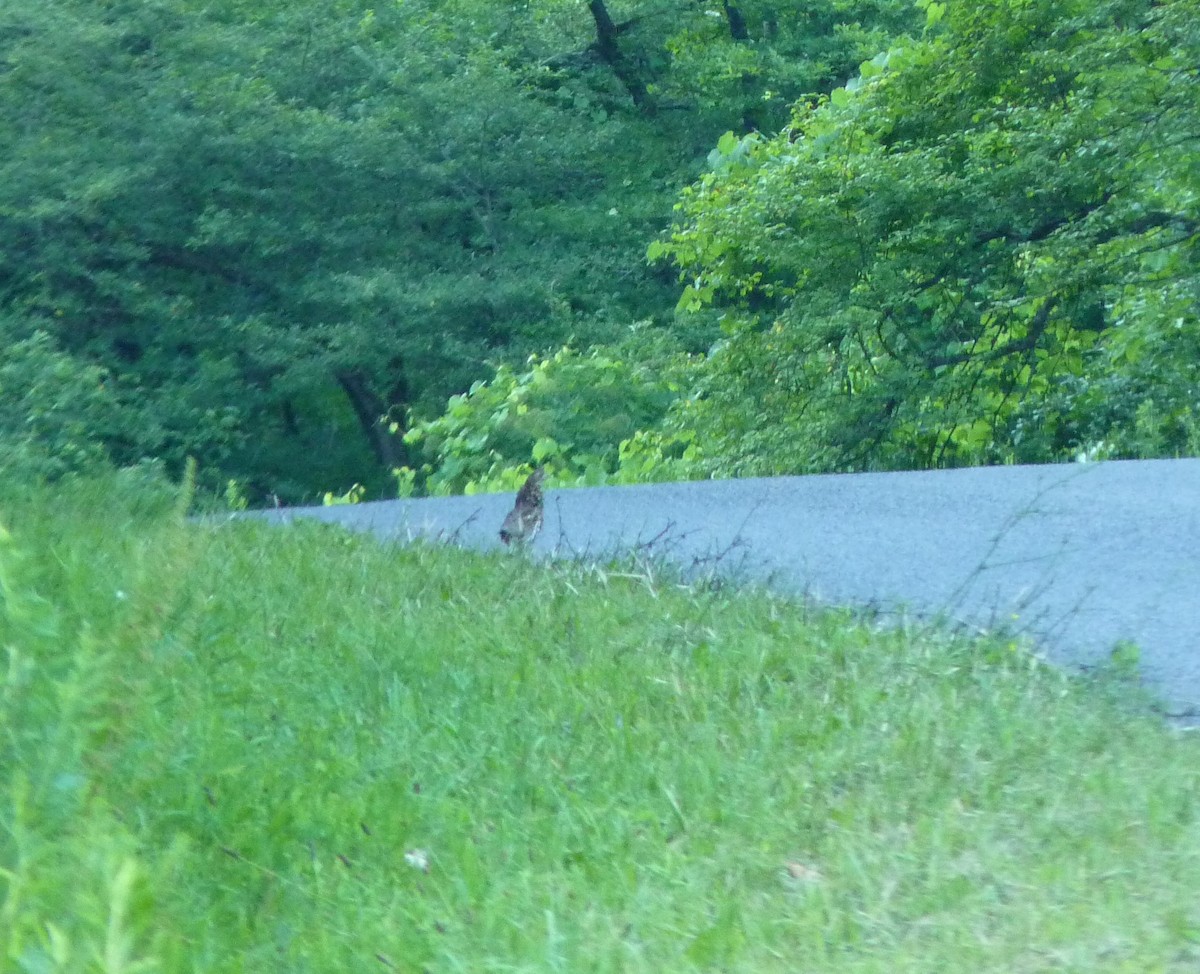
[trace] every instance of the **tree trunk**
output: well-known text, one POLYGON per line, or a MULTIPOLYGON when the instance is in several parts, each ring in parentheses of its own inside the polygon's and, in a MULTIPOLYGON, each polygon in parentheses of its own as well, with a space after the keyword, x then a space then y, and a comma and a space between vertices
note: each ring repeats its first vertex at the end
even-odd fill
MULTIPOLYGON (((750 73, 744 72, 741 78, 741 84, 744 100, 742 124, 744 130, 748 132, 761 130, 760 120, 755 110, 756 100, 756 81, 750 73)), ((722 0, 731 38, 737 43, 742 44, 750 43, 750 37, 746 22, 739 8, 727 0, 722 0)))
POLYGON ((386 416, 389 406, 372 389, 368 377, 360 370, 344 369, 336 372, 336 379, 345 393, 378 462, 388 470, 407 464, 408 454, 402 440, 389 431, 386 416))
POLYGON ((724 7, 732 39, 738 42, 748 42, 750 39, 745 20, 738 7, 724 0, 724 7))
POLYGON ((622 54, 618 41, 619 29, 612 20, 603 0, 589 0, 589 7, 596 25, 597 38, 596 49, 601 57, 608 65, 627 90, 636 107, 648 115, 655 114, 655 108, 649 97, 645 83, 638 77, 636 71, 622 54))

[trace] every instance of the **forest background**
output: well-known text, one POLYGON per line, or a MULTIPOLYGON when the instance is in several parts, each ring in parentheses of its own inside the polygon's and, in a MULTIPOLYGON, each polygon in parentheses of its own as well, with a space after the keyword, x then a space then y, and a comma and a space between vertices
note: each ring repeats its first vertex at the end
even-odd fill
POLYGON ((1200 2, 1190 0, 986 0, 968 5, 905 0, 537 0, 506 4, 456 0, 8 0, 0 12, 0 461, 6 477, 44 480, 99 466, 155 462, 175 474, 194 456, 203 485, 239 504, 510 488, 533 461, 547 465, 556 484, 1200 454, 1200 2))

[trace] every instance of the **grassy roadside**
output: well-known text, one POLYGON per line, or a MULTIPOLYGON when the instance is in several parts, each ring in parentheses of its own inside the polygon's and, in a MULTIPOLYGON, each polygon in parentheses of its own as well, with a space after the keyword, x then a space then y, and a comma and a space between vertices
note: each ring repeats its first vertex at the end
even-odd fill
POLYGON ((318 524, 186 526, 168 495, 146 488, 78 488, 0 505, 3 670, 0 705, 0 971, 839 971, 1192 971, 1200 960, 1200 742, 1137 714, 1112 687, 1071 680, 1003 643, 972 643, 930 632, 874 632, 839 614, 813 614, 762 594, 690 591, 650 577, 536 566, 516 558, 417 548, 396 551, 318 524))

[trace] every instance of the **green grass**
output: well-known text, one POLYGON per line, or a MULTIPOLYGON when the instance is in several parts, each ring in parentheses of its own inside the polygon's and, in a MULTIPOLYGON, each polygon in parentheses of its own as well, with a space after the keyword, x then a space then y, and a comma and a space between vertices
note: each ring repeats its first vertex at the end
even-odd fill
POLYGON ((1072 680, 1002 641, 970 643, 938 632, 877 632, 840 613, 814 613, 760 593, 692 591, 651 575, 533 565, 519 558, 381 545, 318 525, 185 525, 166 497, 147 489, 74 488, 0 505, 3 667, 0 693, 0 971, 624 972, 1195 971, 1200 951, 1200 750, 1194 737, 1166 729, 1130 703, 1119 685, 1072 680))

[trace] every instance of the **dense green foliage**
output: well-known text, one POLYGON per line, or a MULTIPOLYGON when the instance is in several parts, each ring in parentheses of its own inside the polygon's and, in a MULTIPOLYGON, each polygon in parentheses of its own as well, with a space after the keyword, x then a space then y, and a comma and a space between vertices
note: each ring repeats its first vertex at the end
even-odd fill
POLYGON ((352 1, 10 0, 0 12, 0 338, 5 343, 0 449, 25 476, 53 477, 88 464, 198 458, 205 485, 291 501, 363 484, 367 491, 481 489, 509 483, 523 464, 548 459, 560 480, 615 480, 1190 453, 1199 448, 1198 181, 1198 0, 996 0, 968 5, 892 0, 634 2, 419 0, 368 7, 352 1))
POLYGON ((0 28, 3 59, 3 225, 7 241, 0 274, 8 341, 36 330, 48 333, 64 353, 107 369, 126 416, 119 435, 105 438, 116 460, 198 454, 204 465, 292 495, 348 468, 394 463, 401 447, 377 423, 385 411, 438 401, 467 382, 490 350, 536 348, 604 312, 617 312, 636 290, 640 306, 654 282, 632 259, 639 234, 653 227, 632 201, 629 216, 608 215, 620 130, 598 130, 587 113, 565 112, 522 93, 521 79, 469 33, 464 38, 412 4, 371 13, 352 4, 115 4, 40 1, 5 5, 0 28), (573 247, 557 228, 579 223, 573 247))
MULTIPOLYGON (((665 324, 675 297, 670 275, 644 264, 644 245, 668 219, 671 202, 720 131, 752 116, 779 125, 795 95, 840 78, 908 14, 904 2, 827 3, 799 21, 790 3, 746 6, 537 2, 518 6, 446 0, 368 6, 351 1, 12 0, 0 12, 0 210, 0 319, 6 344, 39 336, 46 352, 104 372, 116 416, 90 427, 96 451, 124 464, 152 455, 177 468, 192 454, 211 485, 236 477, 250 495, 298 498, 358 480, 381 490, 408 452, 392 426, 440 411, 447 397, 484 375, 486 361, 515 362, 573 339, 590 344, 622 335, 626 322, 649 317, 665 324), (837 27, 862 16, 870 26, 837 27)), ((28 439, 20 423, 5 423, 0 436, 28 439)))
POLYGON ((106 384, 103 370, 82 364, 57 348, 50 336, 38 331, 29 337, 0 346, 0 431, 0 468, 11 481, 26 482, 55 479, 67 473, 88 470, 105 463, 104 436, 118 431, 119 412, 106 384))
POLYGON ((670 254, 686 274, 685 308, 717 303, 725 312, 726 339, 669 425, 694 439, 697 470, 769 472, 1058 460, 1076 455, 1165 456, 1200 449, 1200 102, 1200 5, 1191 0, 1161 3, 1058 0, 993 3, 925 4, 930 26, 922 40, 901 43, 863 65, 860 77, 814 108, 802 108, 780 136, 722 139, 713 172, 684 194, 682 221, 668 243, 652 246, 652 255, 670 254))
MULTIPOLYGON (((402 494, 419 487, 431 494, 470 493, 517 488, 528 472, 522 465, 528 461, 544 466, 557 485, 611 482, 619 466, 628 475, 627 449, 643 429, 659 424, 690 382, 692 359, 648 325, 617 344, 583 353, 566 347, 543 359, 532 358, 524 372, 502 366, 489 381, 475 383, 467 394, 452 398, 443 416, 414 425, 405 440, 433 459, 420 470, 405 467, 398 471, 402 494)), ((654 464, 654 470, 665 471, 663 464, 654 464)))
POLYGON ((841 972, 1186 971, 1195 969, 1200 847, 1200 741, 1138 713, 1121 685, 1076 682, 1003 643, 967 644, 939 633, 874 632, 842 615, 819 615, 762 595, 687 590, 651 573, 540 567, 518 558, 411 547, 394 550, 322 525, 184 524, 171 491, 126 473, 117 492, 71 481, 37 497, 0 496, 0 728, 0 969, 33 972, 400 971, 841 972))

